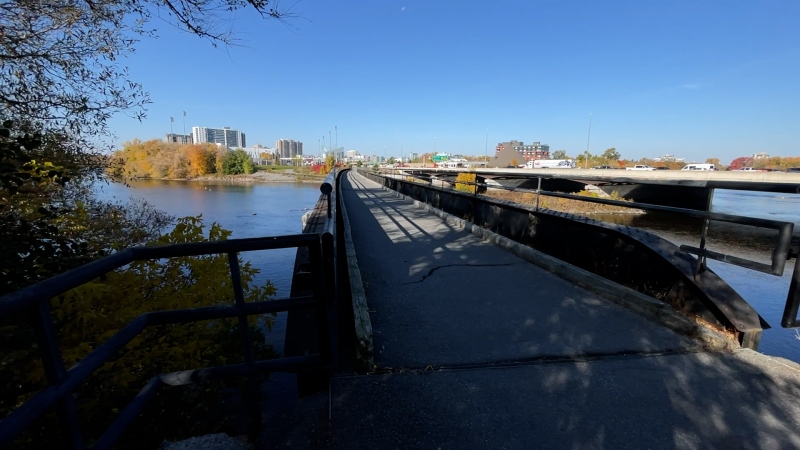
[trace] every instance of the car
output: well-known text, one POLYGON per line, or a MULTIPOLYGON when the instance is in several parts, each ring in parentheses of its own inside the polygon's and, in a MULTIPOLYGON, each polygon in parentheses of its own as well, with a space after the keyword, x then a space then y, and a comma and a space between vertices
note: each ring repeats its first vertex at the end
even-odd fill
POLYGON ((602 165, 598 166, 592 167, 592 169, 615 169, 612 166, 608 165, 602 165))
POLYGON ((735 170, 737 171, 750 172, 762 172, 763 170, 758 169, 751 167, 742 167, 742 168, 735 170))
POLYGON ((785 171, 788 173, 800 173, 800 167, 795 167, 791 168, 789 168, 785 171))
POLYGON ((636 165, 632 167, 626 167, 626 170, 647 171, 652 171, 656 170, 655 168, 648 165, 636 165))
POLYGON ((656 165, 655 170, 670 170, 669 167, 665 166, 657 166, 656 165))

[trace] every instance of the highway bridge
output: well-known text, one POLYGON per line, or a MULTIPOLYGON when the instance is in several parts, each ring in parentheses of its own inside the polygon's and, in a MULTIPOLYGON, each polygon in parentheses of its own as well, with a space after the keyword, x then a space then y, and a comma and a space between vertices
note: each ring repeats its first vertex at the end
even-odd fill
POLYGON ((453 169, 415 167, 400 169, 396 172, 421 178, 452 183, 459 173, 469 171, 478 174, 478 182, 516 188, 533 189, 539 188, 550 191, 575 192, 585 189, 587 185, 594 185, 609 194, 616 192, 622 197, 636 202, 704 210, 708 210, 712 199, 714 189, 725 189, 800 194, 800 173, 764 172, 655 170, 651 171, 576 169, 453 169))

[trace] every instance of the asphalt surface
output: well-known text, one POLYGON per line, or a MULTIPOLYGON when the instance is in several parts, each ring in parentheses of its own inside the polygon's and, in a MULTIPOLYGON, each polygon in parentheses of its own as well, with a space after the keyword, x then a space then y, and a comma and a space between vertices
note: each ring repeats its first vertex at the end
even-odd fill
POLYGON ((377 374, 335 376, 329 392, 306 398, 268 424, 261 441, 262 448, 355 449, 397 449, 662 448, 701 449, 800 448, 800 372, 796 365, 747 350, 730 353, 710 353, 692 341, 451 226, 352 172, 344 183, 344 197, 373 324, 377 374))

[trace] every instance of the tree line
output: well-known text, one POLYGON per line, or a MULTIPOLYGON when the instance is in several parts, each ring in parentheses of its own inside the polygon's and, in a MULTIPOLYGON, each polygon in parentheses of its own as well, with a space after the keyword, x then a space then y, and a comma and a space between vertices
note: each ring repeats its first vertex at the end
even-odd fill
POLYGON ((123 148, 112 153, 110 164, 110 172, 112 176, 126 178, 191 178, 214 174, 230 175, 254 173, 255 167, 249 155, 242 149, 231 150, 212 144, 180 144, 165 142, 157 139, 145 141, 135 140, 123 144, 123 148))

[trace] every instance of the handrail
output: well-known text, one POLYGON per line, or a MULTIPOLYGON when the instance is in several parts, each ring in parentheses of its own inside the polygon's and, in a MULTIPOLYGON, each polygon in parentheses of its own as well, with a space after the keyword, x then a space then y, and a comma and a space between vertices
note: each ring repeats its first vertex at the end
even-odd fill
MULTIPOLYGON (((795 265, 786 301, 782 324, 786 328, 800 328, 800 321, 796 318, 800 307, 800 258, 792 252, 791 241, 794 229, 794 223, 781 221, 675 207, 581 196, 541 190, 541 180, 547 176, 538 176, 538 188, 533 190, 465 181, 460 181, 456 183, 476 187, 473 194, 477 195, 477 187, 491 188, 536 194, 536 210, 539 210, 539 196, 543 195, 622 207, 673 213, 704 219, 703 231, 699 247, 684 245, 678 246, 681 250, 698 256, 698 271, 705 267, 705 258, 709 258, 748 269, 779 276, 784 274, 787 260, 795 258, 795 265), (778 231, 777 242, 771 253, 771 263, 767 264, 705 249, 706 233, 709 220, 713 220, 774 230, 778 231)), ((400 182, 404 181, 382 174, 374 175, 400 182)), ((431 179, 425 179, 425 184, 435 189, 431 179)), ((440 188, 444 191, 444 183, 440 188)))
MULTIPOLYGON (((146 403, 162 385, 178 385, 190 382, 247 375, 250 393, 247 404, 251 417, 251 428, 260 426, 259 392, 255 376, 263 372, 297 370, 305 368, 331 367, 336 360, 335 305, 336 287, 333 236, 334 224, 327 224, 322 234, 313 233, 155 246, 134 247, 92 262, 38 283, 0 297, 0 314, 10 314, 27 310, 31 318, 48 382, 48 386, 0 420, 0 448, 10 443, 35 420, 55 405, 66 446, 76 449, 86 448, 79 427, 72 393, 82 382, 149 326, 237 317, 242 342, 243 364, 205 368, 159 375, 150 380, 94 445, 95 449, 110 448, 146 403), (135 261, 202 255, 227 253, 235 304, 166 311, 148 312, 138 316, 68 370, 64 367, 48 300, 135 261), (311 272, 316 275, 314 295, 249 303, 245 303, 238 262, 238 252, 291 248, 308 247, 311 263, 311 272), (320 354, 259 361, 254 359, 246 318, 251 315, 316 308, 320 354)), ((336 216, 331 217, 331 196, 334 190, 335 174, 331 172, 319 189, 328 199, 328 222, 333 222, 336 216)))

